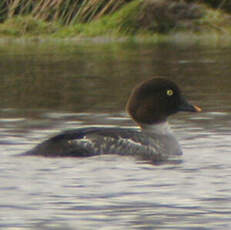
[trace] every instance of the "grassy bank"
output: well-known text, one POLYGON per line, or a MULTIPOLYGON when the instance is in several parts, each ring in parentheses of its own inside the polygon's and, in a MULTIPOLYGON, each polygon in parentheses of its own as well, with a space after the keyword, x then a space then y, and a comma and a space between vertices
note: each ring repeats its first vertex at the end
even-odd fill
POLYGON ((136 0, 130 1, 122 0, 112 1, 95 0, 91 1, 83 0, 70 0, 66 1, 46 0, 48 1, 40 0, 36 1, 30 0, 12 0, 10 4, 4 6, 5 1, 1 1, 0 6, 1 12, 0 35, 8 37, 19 37, 23 36, 30 37, 51 37, 66 38, 77 37, 114 36, 118 37, 125 36, 158 36, 171 34, 179 32, 189 32, 195 34, 211 33, 221 35, 231 35, 231 16, 228 1, 223 1, 222 5, 212 1, 213 5, 200 4, 199 1, 188 1, 184 2, 175 0, 136 0))

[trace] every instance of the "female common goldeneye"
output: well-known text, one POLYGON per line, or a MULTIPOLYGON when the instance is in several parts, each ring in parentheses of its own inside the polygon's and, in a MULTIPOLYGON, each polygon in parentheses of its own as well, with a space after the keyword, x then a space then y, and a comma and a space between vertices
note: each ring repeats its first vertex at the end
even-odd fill
POLYGON ((105 154, 109 154, 130 155, 139 156, 143 159, 155 161, 165 160, 172 156, 182 154, 181 148, 174 136, 171 132, 167 122, 167 117, 180 111, 200 112, 201 109, 188 103, 175 83, 169 80, 161 78, 153 78, 143 82, 133 89, 126 106, 128 112, 134 121, 140 126, 139 130, 124 128, 95 127, 81 128, 64 132, 49 139, 36 146, 35 148, 25 153, 25 155, 38 155, 50 157, 84 157, 105 154))

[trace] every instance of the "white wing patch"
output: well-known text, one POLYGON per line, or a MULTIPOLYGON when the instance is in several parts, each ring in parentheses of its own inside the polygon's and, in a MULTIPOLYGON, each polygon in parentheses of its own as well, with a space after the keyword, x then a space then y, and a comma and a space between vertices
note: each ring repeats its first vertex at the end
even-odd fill
POLYGON ((69 140, 67 144, 79 146, 85 148, 94 155, 101 154, 108 154, 131 155, 136 155, 142 158, 147 159, 159 159, 165 155, 165 150, 161 144, 160 140, 155 139, 154 145, 153 143, 153 139, 148 137, 139 136, 134 136, 130 138, 124 138, 120 136, 116 138, 110 136, 92 135, 88 135, 84 137, 85 138, 69 140))
POLYGON ((140 146, 144 146, 142 144, 131 139, 127 139, 123 138, 120 137, 121 141, 125 143, 127 142, 127 144, 135 145, 140 146))

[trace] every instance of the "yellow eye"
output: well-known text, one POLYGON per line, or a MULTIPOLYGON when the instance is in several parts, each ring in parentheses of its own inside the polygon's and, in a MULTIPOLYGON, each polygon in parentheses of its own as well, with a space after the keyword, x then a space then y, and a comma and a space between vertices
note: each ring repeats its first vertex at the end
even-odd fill
POLYGON ((166 91, 166 93, 168 96, 172 96, 174 94, 173 90, 169 89, 166 91))

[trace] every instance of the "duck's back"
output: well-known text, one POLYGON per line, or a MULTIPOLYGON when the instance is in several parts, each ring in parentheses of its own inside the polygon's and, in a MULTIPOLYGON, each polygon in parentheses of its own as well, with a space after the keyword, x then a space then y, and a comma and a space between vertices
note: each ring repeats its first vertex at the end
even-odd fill
POLYGON ((84 157, 105 154, 134 155, 136 155, 143 159, 148 159, 156 161, 167 159, 171 155, 177 155, 181 154, 181 150, 175 138, 171 135, 162 135, 151 133, 146 133, 134 129, 116 128, 102 128, 95 127, 91 128, 83 128, 64 132, 45 141, 26 153, 26 155, 37 155, 53 157, 84 157))

